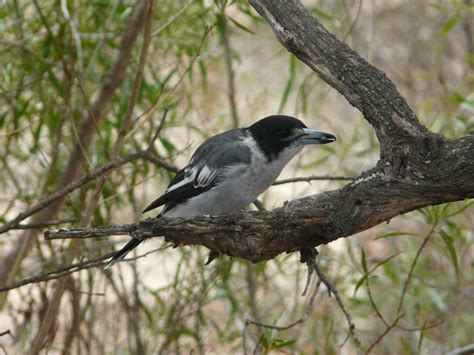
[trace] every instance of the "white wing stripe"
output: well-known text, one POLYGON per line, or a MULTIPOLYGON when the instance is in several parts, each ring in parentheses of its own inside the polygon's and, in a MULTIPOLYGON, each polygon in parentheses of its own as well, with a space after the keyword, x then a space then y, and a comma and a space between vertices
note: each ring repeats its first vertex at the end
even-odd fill
POLYGON ((195 188, 204 187, 210 184, 215 179, 218 174, 218 170, 212 170, 206 165, 199 170, 195 167, 193 167, 187 171, 186 171, 184 179, 178 183, 171 186, 167 189, 167 192, 170 192, 185 185, 192 183, 195 188), (197 171, 198 175, 196 176, 197 171))
POLYGON ((196 169, 187 167, 186 169, 185 167, 185 176, 183 180, 178 183, 171 186, 165 191, 168 192, 169 192, 174 190, 180 187, 188 184, 193 182, 196 173, 196 169))
POLYGON ((194 187, 204 187, 206 186, 213 181, 217 174, 217 171, 210 170, 208 166, 204 166, 199 172, 199 173, 194 183, 194 187))

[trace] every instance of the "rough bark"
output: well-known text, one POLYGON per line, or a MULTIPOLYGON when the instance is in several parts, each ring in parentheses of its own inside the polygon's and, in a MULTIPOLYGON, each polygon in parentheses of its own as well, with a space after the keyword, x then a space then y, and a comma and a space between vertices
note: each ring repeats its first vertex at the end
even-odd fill
POLYGON ((253 261, 268 260, 283 252, 290 252, 312 248, 368 229, 401 214, 430 205, 434 205, 474 197, 474 135, 449 140, 426 129, 385 74, 368 63, 355 52, 327 31, 308 11, 299 1, 250 0, 251 4, 268 23, 283 46, 314 70, 319 76, 336 89, 354 106, 360 110, 376 132, 380 145, 381 154, 376 166, 342 188, 292 201, 271 212, 244 212, 233 215, 184 219, 147 219, 135 225, 119 226, 114 229, 87 229, 71 231, 51 231, 45 236, 50 239, 59 238, 89 237, 100 235, 129 234, 139 239, 157 236, 163 236, 176 244, 202 245, 219 252, 253 261))

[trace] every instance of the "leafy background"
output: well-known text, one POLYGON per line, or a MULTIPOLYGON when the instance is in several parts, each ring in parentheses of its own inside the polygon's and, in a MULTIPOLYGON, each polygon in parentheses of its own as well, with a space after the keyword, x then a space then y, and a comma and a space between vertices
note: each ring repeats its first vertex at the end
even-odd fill
MULTIPOLYGON (((209 353, 264 352, 342 354, 370 351, 374 353, 442 353, 472 343, 474 324, 473 228, 474 212, 471 200, 422 209, 394 219, 389 223, 320 248, 319 264, 338 291, 354 322, 360 346, 352 337, 342 346, 349 330, 343 312, 322 285, 312 309, 306 308, 310 296, 302 297, 307 271, 296 255, 282 255, 271 261, 255 264, 222 256, 209 266, 203 266, 208 252, 200 247, 172 248, 158 238, 144 244, 133 256, 148 255, 116 266, 108 273, 97 267, 87 268, 62 281, 68 283, 55 329, 44 350, 50 353, 209 353), (244 323, 249 319, 283 326, 299 319, 307 311, 303 322, 283 332, 244 323)), ((156 2, 152 20, 152 38, 138 98, 120 156, 146 149, 160 125, 165 109, 169 112, 153 148, 154 155, 181 168, 201 141, 220 131, 249 124, 269 114, 282 113, 301 117, 308 126, 337 134, 338 144, 307 149, 287 167, 280 178, 314 175, 356 176, 378 160, 378 143, 372 129, 344 99, 280 46, 267 26, 245 1, 163 1, 156 2)), ((0 2, 0 165, 0 223, 7 222, 41 198, 55 192, 79 133, 79 124, 114 61, 122 30, 134 7, 133 1, 32 1, 8 0, 0 2)), ((383 1, 321 0, 304 2, 329 30, 389 75, 427 128, 453 138, 474 131, 473 52, 473 9, 471 0, 430 1, 418 0, 383 1)), ((107 180, 90 224, 95 226, 138 221, 143 207, 162 192, 174 174, 145 160, 135 160, 114 170, 107 180)), ((0 338, 0 350, 15 353, 27 350, 43 318, 54 281, 32 283, 1 294, 0 333, 11 330, 0 338)), ((23 258, 17 251, 25 232, 13 229, 0 236, 1 262, 15 264, 11 284, 64 267, 68 242, 47 242, 40 236, 23 258)), ((83 175, 108 163, 126 113, 143 41, 140 36, 125 74, 88 151, 83 175)), ((273 186, 260 199, 268 210, 281 205, 285 200, 343 186, 344 181, 315 181, 273 186)), ((96 180, 69 194, 57 220, 69 220, 61 228, 76 227, 96 188, 96 180)), ((81 245, 81 261, 91 260, 120 247, 126 238, 90 239, 81 245)))

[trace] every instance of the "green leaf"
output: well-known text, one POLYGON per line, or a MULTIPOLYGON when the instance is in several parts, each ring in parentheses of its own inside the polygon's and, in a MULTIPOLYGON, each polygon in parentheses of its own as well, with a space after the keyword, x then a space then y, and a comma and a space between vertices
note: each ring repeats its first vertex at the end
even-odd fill
POLYGON ((403 232, 396 232, 392 233, 389 233, 378 236, 373 240, 376 240, 383 239, 387 238, 403 236, 419 236, 419 235, 415 233, 403 232))
POLYGON ((207 70, 202 60, 197 62, 201 77, 202 81, 201 79, 202 88, 205 92, 207 90, 208 86, 207 74, 207 70))
POLYGON ((277 112, 281 113, 288 99, 289 95, 293 88, 294 82, 296 76, 297 66, 297 62, 296 57, 292 56, 290 58, 290 76, 287 83, 281 99, 279 107, 277 112))
POLYGON ((382 260, 375 265, 371 270, 371 272, 375 271, 378 267, 386 263, 392 259, 402 253, 398 252, 382 260))
POLYGON ((227 17, 229 20, 239 28, 246 32, 253 34, 255 34, 255 32, 250 29, 236 20, 230 17, 227 17))
POLYGON ((472 201, 466 201, 466 203, 458 210, 451 213, 446 216, 448 217, 452 217, 457 215, 463 212, 468 208, 473 205, 474 205, 474 201, 470 200, 472 201))
POLYGON ((454 103, 459 104, 463 103, 467 101, 466 97, 460 92, 456 90, 451 90, 448 95, 448 99, 454 103))
POLYGON ((423 323, 423 325, 420 334, 418 344, 418 352, 421 353, 422 348, 422 344, 424 336, 424 331, 428 320, 426 317, 425 320, 423 323))
POLYGON ((459 267, 457 255, 456 251, 454 247, 453 242, 454 238, 449 235, 442 229, 440 229, 439 232, 446 246, 451 258, 454 268, 455 268, 456 276, 459 277, 459 267))
POLYGON ((218 33, 220 38, 222 39, 225 35, 226 30, 226 26, 225 19, 223 15, 220 14, 216 16, 216 22, 215 20, 216 29, 218 33))
POLYGON ((272 344, 272 348, 275 349, 292 346, 296 343, 296 341, 295 339, 287 340, 277 338, 277 339, 274 340, 272 344))
POLYGON ((443 37, 447 36, 450 31, 456 26, 459 21, 461 17, 461 15, 460 11, 456 11, 447 21, 443 26, 441 29, 440 33, 443 37))
POLYGON ((367 265, 365 252, 363 248, 361 248, 361 264, 366 276, 368 275, 368 270, 367 265))
POLYGON ((362 285, 367 277, 367 275, 365 275, 361 278, 360 278, 356 285, 353 295, 354 298, 358 290, 362 285))

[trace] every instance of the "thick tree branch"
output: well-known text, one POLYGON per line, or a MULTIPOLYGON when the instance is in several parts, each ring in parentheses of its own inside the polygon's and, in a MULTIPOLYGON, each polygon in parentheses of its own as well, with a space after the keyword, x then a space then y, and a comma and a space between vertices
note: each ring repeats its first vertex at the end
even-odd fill
POLYGON ((381 158, 374 168, 365 172, 354 181, 340 189, 292 201, 271 212, 243 212, 238 214, 212 217, 205 216, 188 219, 147 219, 135 225, 115 226, 113 231, 107 228, 66 231, 51 231, 46 234, 47 239, 82 237, 117 234, 117 227, 121 233, 128 233, 139 239, 162 236, 176 244, 203 245, 215 251, 257 262, 270 259, 281 253, 313 248, 362 231, 404 213, 427 206, 474 197, 474 135, 451 141, 430 132, 422 126, 394 85, 383 73, 369 64, 356 53, 325 30, 298 1, 250 0, 251 4, 268 22, 283 45, 347 98, 349 102, 361 110, 365 118, 375 128, 381 147, 381 158))
MULTIPOLYGON (((366 119, 375 129, 381 145, 381 157, 393 162, 397 170, 399 164, 398 160, 411 153, 416 153, 420 147, 428 144, 435 145, 438 137, 421 125, 404 98, 400 95, 395 86, 384 73, 368 63, 355 52, 325 29, 298 0, 249 0, 251 4, 270 25, 275 35, 284 47, 314 70, 325 81, 340 92, 350 103, 361 111, 366 119)), ((423 148, 420 154, 427 151, 423 148)))
POLYGON ((292 201, 274 211, 243 212, 234 215, 206 216, 192 218, 156 219, 146 219, 135 225, 130 225, 62 231, 47 231, 46 239, 71 238, 84 238, 109 235, 129 234, 139 239, 161 236, 175 244, 202 245, 219 252, 257 262, 270 259, 283 252, 291 252, 315 247, 365 230, 399 215, 425 206, 474 197, 474 162, 467 157, 474 155, 474 143, 468 148, 460 142, 447 144, 447 156, 444 169, 433 168, 423 170, 426 177, 438 174, 438 178, 425 179, 418 181, 386 174, 376 168, 368 172, 352 183, 340 189, 292 201), (456 163, 453 155, 464 149, 465 157, 456 163), (452 174, 452 163, 459 174, 452 174))

